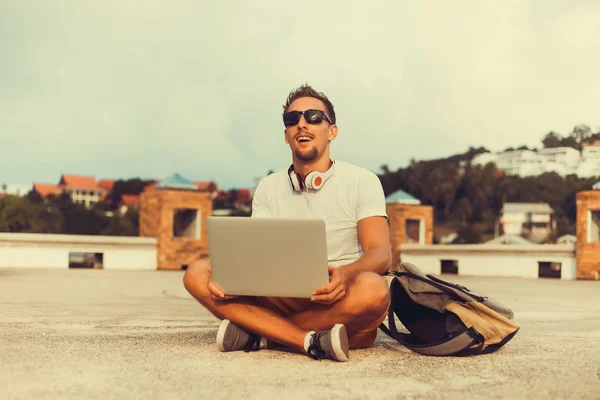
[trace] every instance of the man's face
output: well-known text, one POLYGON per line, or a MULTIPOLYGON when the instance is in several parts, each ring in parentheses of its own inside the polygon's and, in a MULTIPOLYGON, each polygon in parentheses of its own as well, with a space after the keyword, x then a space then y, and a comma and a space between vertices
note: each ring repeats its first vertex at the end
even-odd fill
MULTIPOLYGON (((289 144, 292 151, 296 158, 302 161, 311 161, 316 159, 327 150, 328 143, 337 136, 337 126, 330 124, 325 117, 319 124, 308 124, 303 114, 298 124, 285 128, 285 142, 289 144)), ((327 113, 324 103, 315 98, 309 97, 302 97, 291 103, 286 112, 294 111, 319 110, 327 113)))

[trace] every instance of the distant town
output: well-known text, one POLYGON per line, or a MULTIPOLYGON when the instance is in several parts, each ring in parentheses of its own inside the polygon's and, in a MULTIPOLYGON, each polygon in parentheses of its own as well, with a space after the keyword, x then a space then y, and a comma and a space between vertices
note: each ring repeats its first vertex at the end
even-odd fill
MULTIPOLYGON (((471 148, 464 153, 437 160, 413 161, 406 167, 391 172, 384 164, 378 173, 388 202, 405 202, 433 206, 435 220, 434 243, 481 243, 493 240, 502 241, 526 240, 535 243, 556 243, 562 241, 573 241, 575 236, 575 193, 581 190, 600 189, 600 133, 592 133, 590 128, 584 125, 575 127, 570 135, 563 137, 551 131, 542 139, 543 149, 530 149, 524 146, 493 153, 483 148, 471 148)), ((254 187, 221 190, 216 181, 194 181, 178 174, 154 180, 128 179, 123 181, 74 174, 62 174, 55 183, 35 182, 30 189, 2 183, 0 190, 0 232, 30 232, 136 236, 138 232, 138 212, 141 194, 160 188, 161 182, 174 182, 197 191, 209 193, 213 201, 213 215, 250 216, 254 187)))

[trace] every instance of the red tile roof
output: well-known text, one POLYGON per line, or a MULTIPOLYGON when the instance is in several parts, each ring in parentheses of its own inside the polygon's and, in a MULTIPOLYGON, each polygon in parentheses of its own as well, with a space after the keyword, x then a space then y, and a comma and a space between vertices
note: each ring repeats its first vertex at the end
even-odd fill
POLYGON ((217 192, 216 198, 217 200, 226 201, 227 201, 231 198, 231 194, 232 193, 221 190, 217 192))
POLYGON ((108 191, 110 191, 113 189, 115 182, 115 180, 114 180, 103 179, 98 181, 97 186, 108 191))
POLYGON ((237 195, 236 202, 242 204, 249 205, 252 201, 252 191, 249 189, 237 189, 237 195))
POLYGON ((205 191, 214 192, 218 190, 216 183, 212 181, 204 182, 197 181, 193 181, 193 182, 200 191, 205 191))
POLYGON ((55 184, 51 184, 35 183, 34 186, 34 190, 39 193, 42 197, 46 197, 50 195, 55 195, 56 193, 57 195, 60 190, 59 186, 55 184))
POLYGON ((71 175, 63 174, 60 181, 59 185, 69 186, 81 188, 98 188, 97 182, 94 177, 89 176, 71 175))

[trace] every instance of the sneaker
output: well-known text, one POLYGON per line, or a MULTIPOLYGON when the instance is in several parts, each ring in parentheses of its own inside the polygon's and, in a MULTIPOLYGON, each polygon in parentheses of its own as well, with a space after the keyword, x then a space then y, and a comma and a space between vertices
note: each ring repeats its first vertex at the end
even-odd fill
POLYGON ((349 360, 349 347, 346 329, 343 324, 337 324, 330 330, 316 332, 313 336, 307 352, 309 356, 316 360, 325 359, 325 358, 337 361, 344 362, 349 360))
POLYGON ((244 350, 245 352, 261 350, 260 349, 261 336, 250 334, 235 325, 228 320, 224 319, 221 323, 217 334, 216 343, 220 351, 224 352, 244 350))

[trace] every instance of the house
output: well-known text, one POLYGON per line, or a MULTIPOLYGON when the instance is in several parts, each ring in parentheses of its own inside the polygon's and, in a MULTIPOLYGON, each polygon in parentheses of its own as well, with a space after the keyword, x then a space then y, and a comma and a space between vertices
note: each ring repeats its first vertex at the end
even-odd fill
MULTIPOLYGON (((524 149, 520 150, 510 150, 494 154, 490 153, 483 153, 474 157, 472 161, 472 165, 485 165, 489 163, 494 163, 498 169, 509 175, 514 175, 522 177, 535 176, 549 172, 554 172, 561 176, 565 176, 571 174, 589 174, 588 170, 596 168, 600 168, 600 158, 596 159, 595 150, 587 150, 587 153, 579 151, 570 147, 558 147, 554 148, 544 148, 534 151, 524 149), (595 161, 589 161, 589 165, 583 164, 586 158, 586 154, 589 159, 593 159, 595 161)), ((600 150, 598 153, 600 157, 600 150)))
POLYGON ((33 190, 37 191, 44 199, 51 195, 58 195, 64 192, 70 195, 73 203, 80 204, 90 207, 94 204, 104 199, 109 191, 109 189, 99 186, 95 178, 90 176, 63 174, 58 184, 34 183, 33 190))
POLYGON ((250 213, 251 211, 254 192, 252 189, 242 188, 238 189, 231 189, 227 191, 221 190, 213 197, 214 201, 213 208, 213 215, 217 215, 226 216, 239 211, 243 213, 250 213))
POLYGON ((60 189, 58 185, 56 184, 55 184, 34 183, 33 190, 37 192, 41 197, 46 198, 51 195, 57 195, 60 193, 60 189))
POLYGON ((125 214, 126 213, 128 209, 132 208, 133 209, 139 209, 140 195, 136 195, 122 194, 121 199, 118 205, 119 210, 121 214, 125 214))
POLYGON ((104 198, 108 192, 106 189, 99 187, 94 177, 89 176, 69 175, 63 174, 58 185, 62 190, 71 196, 73 203, 86 205, 86 207, 90 207, 94 204, 104 199, 104 198))
POLYGON ((115 180, 101 179, 103 180, 99 180, 97 184, 98 187, 104 189, 109 192, 112 191, 115 183, 115 180))
POLYGON ((495 154, 485 153, 479 155, 473 158, 472 163, 474 165, 485 165, 489 163, 494 163, 498 169, 502 170, 508 175, 517 175, 522 177, 539 175, 542 171, 541 166, 541 160, 538 155, 538 154, 530 150, 512 150, 495 154))
POLYGON ((505 235, 511 235, 522 236, 531 241, 537 243, 542 243, 556 227, 556 222, 554 219, 554 212, 548 204, 544 203, 505 203, 501 213, 500 224, 505 235))
POLYGON ((593 144, 584 144, 582 149, 581 156, 581 162, 577 170, 577 175, 584 178, 591 177, 600 176, 600 142, 596 142, 593 144))
POLYGON ((555 172, 561 176, 565 176, 569 174, 575 174, 580 163, 581 153, 577 150, 571 147, 557 147, 555 148, 546 148, 540 149, 537 153, 542 162, 541 167, 544 172, 555 172))

